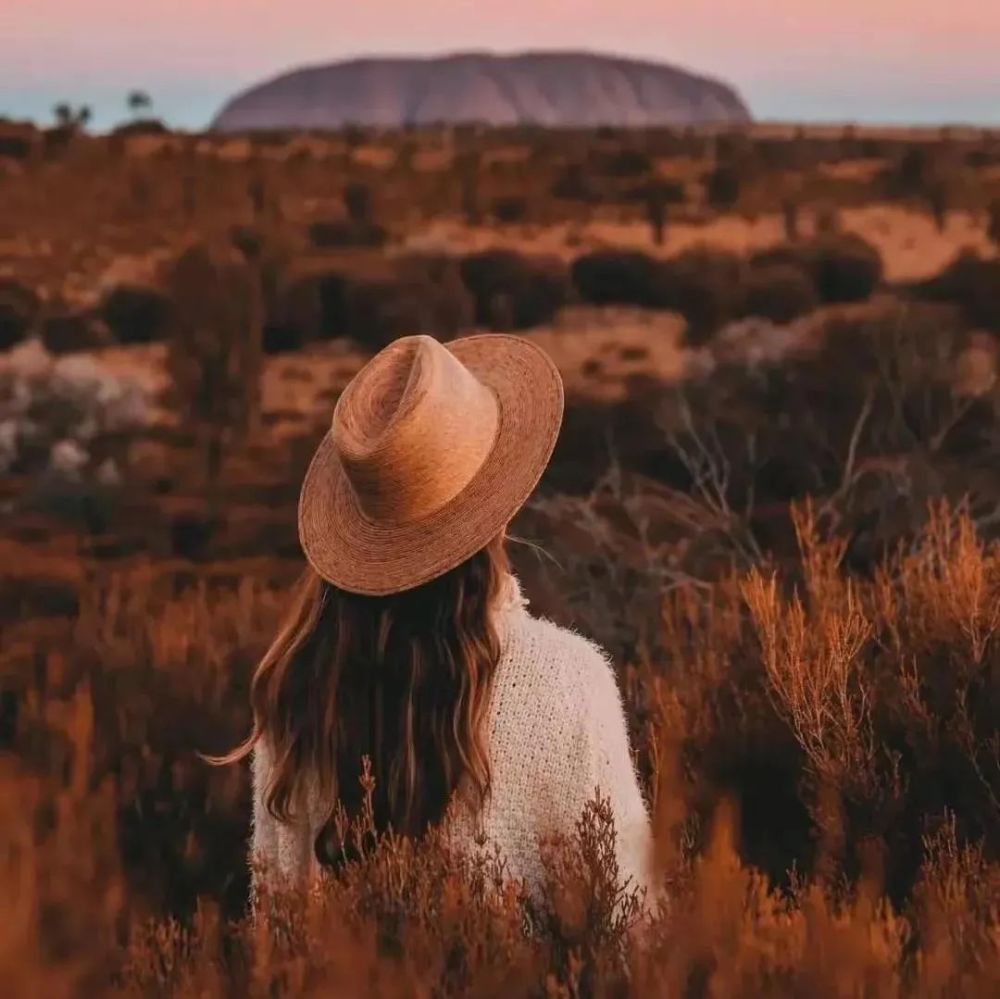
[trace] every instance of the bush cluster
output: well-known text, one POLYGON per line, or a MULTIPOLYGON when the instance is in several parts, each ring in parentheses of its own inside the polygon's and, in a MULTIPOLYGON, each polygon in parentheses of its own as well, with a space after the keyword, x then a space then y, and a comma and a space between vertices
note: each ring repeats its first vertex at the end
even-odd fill
POLYGON ((571 295, 566 267, 556 258, 526 256, 510 251, 491 249, 459 258, 438 254, 404 254, 393 257, 369 254, 328 255, 298 262, 282 280, 269 315, 267 341, 271 350, 292 349, 312 340, 341 336, 349 337, 370 350, 377 350, 401 334, 426 333, 446 340, 477 327, 495 330, 519 330, 548 322, 571 295))
POLYGON ((0 350, 5 350, 22 341, 29 333, 34 325, 41 308, 41 303, 38 295, 33 289, 11 278, 0 276, 0 350))
POLYGON ((916 289, 918 295, 933 300, 948 302, 960 307, 969 323, 1000 333, 1000 258, 983 258, 971 251, 960 255, 933 278, 919 284, 916 289))
POLYGON ((521 330, 547 323, 570 298, 570 288, 567 269, 558 258, 521 255, 514 251, 499 249, 470 254, 460 261, 461 277, 474 298, 476 323, 483 328, 498 330, 521 330))
POLYGON ((149 419, 147 396, 140 386, 127 378, 109 374, 97 362, 84 357, 50 355, 38 341, 32 341, 7 354, 0 366, 0 474, 49 475, 73 481, 88 478, 114 482, 122 470, 111 455, 110 442, 144 427, 149 419))
POLYGON ((103 297, 98 307, 98 314, 106 325, 117 342, 124 344, 153 342, 162 339, 166 331, 170 313, 170 303, 165 293, 160 289, 146 285, 122 284, 111 288, 103 297))
POLYGON ((883 265, 879 252, 859 236, 849 234, 829 233, 820 235, 809 241, 784 245, 760 252, 752 257, 752 264, 760 266, 780 265, 798 268, 812 279, 821 302, 833 304, 859 302, 869 298, 882 281, 883 265))
POLYGON ((739 316, 756 316, 786 323, 824 303, 860 302, 871 296, 882 278, 882 262, 877 250, 855 236, 824 236, 805 243, 788 244, 757 253, 747 262, 735 254, 703 245, 663 260, 637 250, 597 250, 577 258, 572 267, 573 282, 581 299, 594 304, 626 304, 677 311, 687 319, 689 341, 702 343, 728 321, 739 316))
MULTIPOLYGON (((915 545, 872 578, 847 580, 842 539, 821 535, 806 511, 797 517, 801 553, 786 575, 752 571, 708 587, 664 589, 654 572, 633 583, 659 594, 659 615, 643 622, 613 576, 618 557, 579 578, 595 606, 625 606, 630 624, 656 639, 631 661, 624 686, 657 836, 657 864, 670 902, 643 924, 631 920, 630 888, 614 872, 611 818, 598 800, 582 817, 575 839, 547 848, 549 878, 541 897, 526 897, 491 856, 459 858, 434 833, 419 843, 357 831, 358 856, 307 898, 260 897, 256 922, 244 917, 249 796, 245 770, 208 768, 193 752, 221 750, 246 730, 248 673, 271 634, 283 598, 247 577, 237 588, 205 581, 186 588, 142 570, 90 583, 69 626, 37 638, 30 670, 17 643, 3 646, 4 705, 0 881, 21 915, 5 922, 5 980, 18 994, 299 995, 304 987, 344 994, 653 994, 691 990, 729 995, 790 994, 836 982, 837 991, 878 995, 985 994, 996 968, 997 774, 991 748, 996 738, 994 603, 1000 588, 998 552, 977 542, 969 521, 941 511, 915 545)), ((596 523, 626 525, 643 510, 594 496, 596 523)))

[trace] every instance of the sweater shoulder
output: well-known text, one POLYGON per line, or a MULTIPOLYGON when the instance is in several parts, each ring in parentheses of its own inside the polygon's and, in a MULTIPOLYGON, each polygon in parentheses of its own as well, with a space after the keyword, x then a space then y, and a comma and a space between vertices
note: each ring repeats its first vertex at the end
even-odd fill
POLYGON ((512 629, 505 657, 511 667, 528 671, 550 685, 574 691, 576 695, 597 685, 603 687, 609 677, 613 680, 613 671, 608 654, 596 643, 573 629, 558 624, 546 618, 533 616, 525 611, 519 617, 516 627, 512 629))

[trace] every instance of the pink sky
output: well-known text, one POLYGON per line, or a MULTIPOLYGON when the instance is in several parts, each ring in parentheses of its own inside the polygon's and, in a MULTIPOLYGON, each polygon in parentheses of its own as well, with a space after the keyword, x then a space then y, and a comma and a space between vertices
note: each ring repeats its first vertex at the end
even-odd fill
POLYGON ((222 100, 239 88, 298 65, 369 53, 433 53, 463 49, 581 48, 660 59, 728 80, 738 86, 758 117, 849 120, 965 120, 1000 124, 1000 2, 991 0, 704 0, 679 6, 662 0, 418 0, 209 0, 0 0, 0 33, 4 51, 0 71, 0 113, 43 116, 57 99, 69 96, 93 104, 102 123, 120 116, 124 91, 137 85, 151 91, 163 116, 194 126, 206 122, 222 100))

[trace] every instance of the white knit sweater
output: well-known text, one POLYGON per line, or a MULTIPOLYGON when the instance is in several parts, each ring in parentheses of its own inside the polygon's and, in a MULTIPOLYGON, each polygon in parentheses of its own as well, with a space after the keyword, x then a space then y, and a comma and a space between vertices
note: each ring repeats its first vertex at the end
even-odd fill
MULTIPOLYGON (((611 801, 617 834, 617 855, 622 879, 631 878, 634 886, 651 888, 651 838, 649 821, 630 753, 626 722, 616 678, 605 653, 582 636, 530 614, 515 577, 509 576, 507 595, 495 612, 502 653, 496 670, 488 721, 492 790, 480 814, 474 814, 460 794, 449 814, 449 827, 459 845, 474 849, 485 840, 487 849, 498 847, 509 875, 536 892, 543 878, 540 844, 553 835, 572 836, 584 809, 597 792, 611 801)), ((315 789, 307 795, 306 806, 295 823, 277 823, 262 802, 270 776, 271 761, 266 745, 259 742, 253 757, 254 797, 252 855, 284 881, 302 885, 317 873, 312 846, 328 803, 315 789)))

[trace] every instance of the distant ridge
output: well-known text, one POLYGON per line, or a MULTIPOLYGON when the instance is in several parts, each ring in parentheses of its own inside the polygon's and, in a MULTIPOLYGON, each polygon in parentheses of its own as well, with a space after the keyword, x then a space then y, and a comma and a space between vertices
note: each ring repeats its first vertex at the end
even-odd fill
POLYGON ((463 53, 431 58, 363 58, 294 70, 242 92, 227 103, 212 123, 212 129, 228 132, 267 129, 327 129, 355 125, 386 127, 478 123, 494 126, 594 127, 604 125, 624 127, 750 122, 751 114, 736 90, 729 85, 664 64, 581 52, 533 52, 514 55, 463 53))

